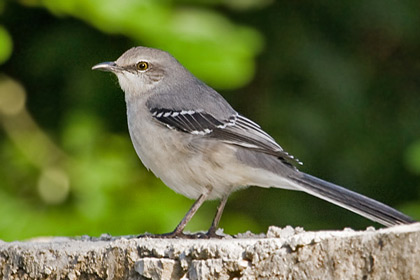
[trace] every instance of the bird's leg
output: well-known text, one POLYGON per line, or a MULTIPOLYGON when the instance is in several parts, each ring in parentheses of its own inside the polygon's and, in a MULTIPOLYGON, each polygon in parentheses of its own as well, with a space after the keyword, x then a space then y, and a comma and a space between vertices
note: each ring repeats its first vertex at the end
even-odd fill
POLYGON ((173 232, 167 234, 170 236, 173 237, 181 236, 183 235, 183 231, 188 222, 189 222, 200 207, 204 202, 208 196, 209 192, 208 192, 204 194, 201 194, 199 198, 197 199, 181 221, 174 230, 173 232))
POLYGON ((183 231, 188 222, 189 222, 197 211, 207 198, 210 193, 211 193, 212 189, 213 188, 208 188, 207 192, 200 195, 198 199, 197 199, 189 210, 181 221, 173 231, 169 233, 164 234, 150 235, 145 235, 145 236, 157 238, 174 238, 178 237, 191 238, 197 238, 196 236, 184 234, 183 231))
POLYGON ((228 199, 229 195, 227 195, 222 198, 220 203, 217 209, 217 211, 212 223, 212 224, 206 235, 210 238, 220 238, 222 237, 216 234, 216 233, 223 211, 228 199))

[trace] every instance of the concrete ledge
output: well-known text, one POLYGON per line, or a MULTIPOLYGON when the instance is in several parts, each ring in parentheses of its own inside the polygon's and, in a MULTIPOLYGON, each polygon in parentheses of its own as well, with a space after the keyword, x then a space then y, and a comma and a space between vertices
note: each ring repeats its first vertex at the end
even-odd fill
POLYGON ((235 238, 227 237, 220 240, 155 239, 147 238, 138 239, 125 237, 113 238, 106 236, 96 239, 84 237, 79 240, 67 238, 49 238, 24 242, 0 242, 0 279, 182 279, 253 279, 257 278, 274 279, 420 279, 420 223, 411 225, 407 225, 378 230, 354 231, 350 230, 336 231, 304 232, 303 229, 287 227, 283 229, 271 226, 266 235, 243 234, 235 238))

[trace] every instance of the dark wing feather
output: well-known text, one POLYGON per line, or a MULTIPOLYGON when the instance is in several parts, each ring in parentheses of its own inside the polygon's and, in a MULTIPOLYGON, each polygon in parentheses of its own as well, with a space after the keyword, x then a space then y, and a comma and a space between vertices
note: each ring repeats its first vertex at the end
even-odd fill
POLYGON ((291 155, 284 151, 275 141, 272 137, 262 130, 258 124, 236 113, 232 115, 226 120, 219 120, 210 114, 200 110, 172 110, 160 108, 152 108, 150 111, 155 119, 164 124, 169 128, 184 132, 207 137, 214 138, 220 141, 265 153, 278 157, 286 164, 301 163, 291 155))
POLYGON ((287 164, 292 165, 297 163, 302 164, 300 161, 289 154, 280 147, 271 136, 261 129, 259 125, 245 117, 238 114, 234 125, 231 126, 227 126, 223 129, 216 129, 209 137, 215 137, 229 143, 247 148, 272 155, 277 157, 287 164))
POLYGON ((200 111, 186 110, 180 110, 178 111, 159 108, 154 108, 150 110, 154 118, 170 127, 170 128, 179 130, 185 132, 195 134, 203 135, 211 133, 215 128, 223 126, 223 123, 215 118, 209 114, 200 111))

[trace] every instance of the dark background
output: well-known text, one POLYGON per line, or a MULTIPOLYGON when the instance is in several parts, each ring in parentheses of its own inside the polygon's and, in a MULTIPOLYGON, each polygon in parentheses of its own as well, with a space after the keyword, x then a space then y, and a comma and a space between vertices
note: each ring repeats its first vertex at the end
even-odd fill
MULTIPOLYGON (((115 59, 131 46, 142 45, 167 50, 196 75, 221 93, 240 112, 257 122, 289 152, 305 163, 300 170, 344 186, 390 205, 417 219, 420 215, 420 4, 416 1, 321 1, 273 1, 267 0, 231 1, 98 1, 90 0, 44 1, 0 1, 0 214, 0 239, 13 240, 43 235, 99 235, 106 232, 115 235, 171 231, 190 207, 191 201, 171 191, 143 167, 136 155, 128 136, 124 98, 115 77, 89 70, 94 64, 115 59)), ((248 231, 265 232, 268 226, 302 226, 307 230, 352 228, 361 229, 376 224, 348 211, 303 193, 253 187, 231 195, 220 225, 230 234, 248 231)), ((186 229, 194 231, 208 229, 218 202, 207 202, 186 229)))

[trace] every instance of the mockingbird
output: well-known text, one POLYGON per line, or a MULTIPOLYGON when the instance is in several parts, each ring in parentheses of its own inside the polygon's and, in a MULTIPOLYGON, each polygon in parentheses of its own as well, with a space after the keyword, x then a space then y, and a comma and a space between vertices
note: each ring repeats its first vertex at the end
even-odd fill
POLYGON ((142 163, 174 191, 196 201, 173 232, 163 235, 169 237, 184 236, 183 229, 205 200, 220 199, 221 201, 207 236, 215 236, 221 216, 229 195, 236 190, 249 186, 272 187, 302 191, 340 206, 385 226, 410 223, 415 222, 411 218, 388 206, 374 200, 331 183, 299 171, 296 167, 300 162, 281 148, 271 136, 261 129, 259 125, 235 111, 221 95, 194 76, 167 52, 147 47, 136 47, 128 50, 114 62, 105 62, 95 65, 92 69, 112 72, 117 76, 120 86, 125 93, 129 132, 135 149, 142 163))

